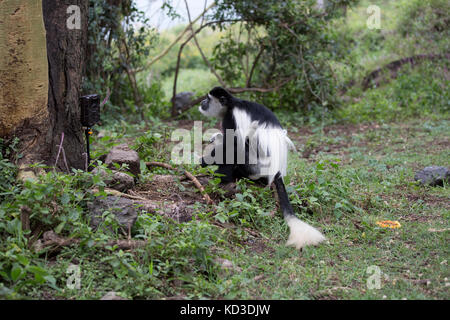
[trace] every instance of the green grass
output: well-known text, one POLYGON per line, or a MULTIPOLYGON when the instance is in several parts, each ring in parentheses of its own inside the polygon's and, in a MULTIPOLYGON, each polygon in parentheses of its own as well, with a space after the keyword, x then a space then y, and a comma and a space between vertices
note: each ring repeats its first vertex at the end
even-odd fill
POLYGON ((420 54, 439 54, 448 53, 450 46, 450 37, 446 12, 450 9, 448 1, 442 0, 423 1, 419 0, 401 0, 397 1, 385 0, 361 0, 358 5, 348 10, 347 16, 336 21, 332 28, 331 33, 335 35, 336 46, 340 49, 341 53, 335 61, 330 61, 336 77, 340 80, 341 84, 348 84, 351 80, 357 84, 370 72, 395 60, 420 54), (368 18, 367 9, 371 5, 379 6, 381 16, 380 29, 368 29, 366 23, 368 18))
MULTIPOLYGON (((189 91, 193 92, 197 95, 202 95, 209 91, 213 87, 219 84, 216 78, 209 70, 201 69, 181 69, 177 81, 177 92, 189 91)), ((171 76, 164 79, 162 83, 162 89, 166 97, 172 97, 174 76, 171 76)))
MULTIPOLYGON (((447 62, 439 61, 400 69, 396 78, 364 91, 357 85, 349 89, 343 107, 319 121, 279 113, 299 152, 290 155, 286 184, 296 215, 322 230, 329 241, 316 247, 307 247, 300 251, 285 246, 289 230, 282 218, 271 190, 240 180, 235 198, 216 201, 215 207, 205 205, 202 200, 192 204, 193 216, 191 221, 179 223, 161 214, 141 213, 131 233, 134 240, 147 240, 146 247, 124 251, 115 246, 105 246, 106 241, 125 238, 109 212, 105 212, 105 228, 94 230, 87 224, 86 206, 95 194, 86 191, 94 187, 100 190, 95 195, 104 195, 102 176, 78 171, 68 174, 50 172, 34 182, 15 183, 16 167, 6 158, 16 145, 4 146, 1 140, 0 179, 0 298, 45 299, 98 299, 111 290, 128 299, 202 298, 217 299, 448 299, 450 199, 449 185, 438 187, 418 186, 413 178, 416 171, 430 165, 447 166, 450 158, 450 128, 447 62), (21 215, 31 209, 31 230, 54 230, 62 236, 80 239, 79 245, 51 248, 37 253, 30 244, 34 234, 22 229, 21 215), (81 273, 80 289, 71 289, 66 285, 71 275, 67 270, 71 264, 79 265, 81 273), (375 223, 381 220, 397 220, 402 226, 397 229, 383 229, 375 223), (379 289, 368 286, 374 278, 373 267, 381 271, 379 289), (219 258, 230 260, 232 269, 222 269, 219 258)), ((340 75, 342 84, 352 77, 359 81, 369 71, 383 62, 414 53, 423 53, 430 31, 417 23, 409 37, 402 36, 395 18, 412 11, 402 11, 406 2, 378 1, 386 18, 384 31, 377 34, 364 29, 364 19, 357 13, 363 13, 368 2, 364 1, 349 14, 340 31, 356 37, 349 59, 336 62, 336 66, 347 72, 340 75), (402 37, 406 39, 397 49, 393 44, 402 37)), ((193 123, 186 120, 169 123, 154 118, 151 127, 144 123, 131 125, 124 121, 108 126, 105 138, 93 141, 93 156, 101 156, 113 145, 125 141, 138 151, 142 159, 166 161, 171 149, 168 139, 172 130, 178 127, 190 128, 193 123)), ((207 71, 187 70, 180 73, 179 91, 205 92, 213 80, 207 71)), ((212 168, 185 167, 194 174, 208 174, 211 179, 206 188, 209 194, 220 193, 217 180, 212 175, 212 168)), ((151 171, 143 166, 140 184, 151 182, 155 174, 177 174, 161 168, 151 171)), ((177 179, 171 187, 180 195, 199 192, 191 185, 177 179)), ((425 9, 425 21, 440 21, 425 9)), ((168 79, 163 85, 165 91, 172 92, 168 79)), ((441 39, 436 48, 446 48, 445 39, 441 39)), ((204 122, 204 129, 213 127, 214 121, 204 122)), ((408 8, 413 8, 418 2, 414 1, 408 8)))
POLYGON ((216 214, 200 202, 193 221, 179 224, 161 216, 142 214, 133 230, 134 239, 148 239, 149 243, 145 248, 127 251, 110 248, 106 250, 88 246, 89 240, 99 241, 119 237, 104 231, 83 233, 86 238, 85 245, 64 248, 58 253, 34 258, 33 262, 41 264, 55 284, 56 290, 48 284, 27 285, 26 298, 99 298, 109 291, 115 291, 125 297, 134 299, 175 297, 182 298, 295 299, 448 299, 449 256, 448 235, 450 212, 448 201, 450 194, 448 186, 434 188, 417 186, 413 181, 414 171, 429 165, 446 165, 449 158, 449 119, 436 120, 423 118, 400 123, 353 125, 332 125, 312 133, 293 134, 300 153, 308 156, 303 158, 296 154, 291 155, 289 165, 288 191, 296 211, 302 219, 320 228, 328 238, 328 242, 317 247, 307 247, 300 252, 285 246, 288 230, 275 206, 271 191, 244 181, 239 183, 240 191, 236 199, 220 202, 216 214), (71 263, 79 265, 82 273, 80 290, 70 290, 65 285, 69 275, 65 272, 71 263), (367 283, 372 273, 368 273, 369 266, 377 266, 382 272, 380 289, 369 289, 367 283), (402 224, 400 229, 382 229, 375 224, 380 220, 397 220, 402 224), (220 257, 231 261, 235 267, 231 270, 222 270, 215 260, 220 257))
POLYGON ((375 121, 381 122, 400 121, 413 117, 426 116, 431 116, 444 117, 450 113, 450 98, 448 88, 450 84, 448 76, 448 62, 443 61, 434 63, 424 62, 419 66, 412 68, 408 65, 404 66, 396 72, 397 76, 394 80, 385 75, 385 79, 377 88, 377 85, 363 92, 356 88, 349 96, 353 96, 343 107, 337 110, 335 118, 350 122, 357 123, 375 121), (389 86, 384 82, 389 81, 389 86))
MULTIPOLYGON (((337 168, 330 167, 322 174, 339 175, 339 180, 313 196, 331 197, 329 205, 322 199, 312 206, 313 216, 302 214, 303 218, 324 230, 330 243, 314 248, 306 248, 300 254, 294 250, 283 246, 286 235, 286 229, 279 220, 261 229, 262 235, 256 239, 249 236, 256 244, 235 248, 229 258, 244 271, 233 274, 226 281, 239 286, 224 297, 233 298, 309 299, 382 299, 384 295, 389 299, 444 299, 448 298, 445 278, 449 276, 448 261, 448 232, 430 232, 429 229, 445 229, 449 227, 449 188, 429 188, 417 187, 411 180, 416 169, 433 163, 445 165, 449 155, 448 148, 442 147, 442 142, 449 143, 448 120, 426 122, 421 125, 416 121, 405 124, 393 124, 366 129, 356 134, 352 131, 342 135, 332 130, 325 134, 321 132, 306 138, 320 146, 324 144, 330 146, 339 138, 349 142, 349 146, 339 148, 340 155, 335 155, 330 152, 321 152, 309 160, 290 159, 290 172, 295 174, 291 181, 294 187, 301 187, 313 178, 318 162, 332 159, 341 163, 337 168), (380 289, 369 290, 366 285, 370 274, 366 273, 368 266, 377 265, 389 278, 382 276, 380 289), (345 187, 350 189, 345 193, 348 201, 358 208, 357 210, 343 210, 340 215, 335 212, 335 204, 342 200, 337 189, 345 187), (398 220, 403 225, 399 230, 380 229, 374 222, 385 219, 398 220), (431 148, 426 156, 422 155, 424 146, 431 148), (384 141, 393 141, 392 147, 384 147, 384 141), (264 249, 255 251, 263 242, 264 249), (324 195, 325 190, 333 195, 324 195)), ((307 200, 312 195, 305 192, 300 196, 307 200)))

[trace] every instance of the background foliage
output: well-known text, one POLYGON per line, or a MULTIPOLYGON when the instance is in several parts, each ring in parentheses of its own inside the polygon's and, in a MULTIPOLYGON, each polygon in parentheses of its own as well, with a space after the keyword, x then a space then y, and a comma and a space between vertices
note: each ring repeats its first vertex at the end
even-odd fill
POLYGON ((156 81, 137 83, 135 74, 133 70, 141 66, 149 55, 151 49, 158 45, 158 34, 150 25, 143 12, 138 10, 134 2, 130 0, 90 0, 89 10, 88 43, 85 79, 83 83, 85 93, 99 93, 103 97, 107 97, 107 91, 111 92, 110 101, 102 111, 104 119, 126 117, 130 120, 137 117, 143 120, 156 112, 160 106, 161 100, 160 84, 156 81))
MULTIPOLYGON (((449 59, 425 60, 412 66, 407 64, 364 89, 360 84, 370 72, 393 61, 420 54, 444 55, 449 52, 448 1, 373 0, 360 2, 330 1, 325 11, 317 11, 313 1, 238 1, 224 0, 208 16, 209 20, 245 20, 233 23, 219 23, 198 33, 198 41, 212 65, 230 87, 270 88, 294 74, 293 79, 274 92, 246 92, 238 96, 259 100, 274 110, 296 144, 299 152, 291 154, 286 186, 295 211, 302 219, 321 228, 331 243, 301 251, 284 246, 288 230, 280 217, 271 191, 246 180, 239 181, 235 198, 218 200, 214 209, 200 202, 192 203, 193 219, 181 224, 160 214, 141 213, 132 231, 132 238, 147 241, 147 247, 129 251, 103 246, 109 241, 124 238, 111 212, 104 211, 104 224, 95 231, 88 222, 87 204, 98 196, 104 196, 105 176, 81 171, 57 172, 50 168, 35 181, 17 182, 16 141, 0 141, 0 298, 67 299, 98 299, 111 290, 129 299, 185 298, 266 299, 448 299, 448 261, 449 193, 448 185, 436 188, 417 186, 412 179, 418 168, 431 165, 449 165, 449 59), (62 236, 80 238, 80 245, 37 251, 32 247, 36 239, 50 229, 62 236), (370 30, 366 27, 367 6, 374 3, 382 8, 382 29, 370 30), (384 273, 381 290, 368 290, 366 268, 376 264, 384 273), (67 269, 70 264, 80 265, 83 275, 81 290, 67 289, 67 269), (401 229, 388 230, 377 227, 376 220, 401 220, 401 229), (224 270, 216 258, 232 261, 233 269, 224 270), (248 80, 254 60, 261 53, 249 84, 248 80), (22 216, 29 212, 30 228, 26 227, 22 216)), ((180 43, 149 68, 142 67, 169 45, 186 26, 180 26, 158 32, 149 27, 149 22, 130 0, 90 0, 89 50, 84 88, 86 93, 98 92, 104 97, 109 89, 113 94, 102 112, 103 126, 96 126, 103 136, 93 138, 92 156, 97 159, 116 144, 127 142, 146 161, 168 161, 170 131, 180 127, 189 127, 193 121, 168 121, 175 67, 180 43)), ((177 91, 193 91, 198 97, 219 83, 191 40, 183 51, 177 91)), ((209 175, 208 194, 223 194, 213 168, 185 167, 195 175, 209 175)), ((154 174, 175 174, 165 169, 148 170, 144 164, 138 183, 152 182, 154 174)), ((194 108, 183 116, 196 120, 203 119, 194 108)), ((173 186, 184 192, 187 186, 176 179, 173 186)), ((166 11, 173 16, 178 14, 167 0, 166 11)), ((97 161, 97 166, 109 176, 110 170, 97 161)), ((212 119, 204 127, 215 126, 212 119)))

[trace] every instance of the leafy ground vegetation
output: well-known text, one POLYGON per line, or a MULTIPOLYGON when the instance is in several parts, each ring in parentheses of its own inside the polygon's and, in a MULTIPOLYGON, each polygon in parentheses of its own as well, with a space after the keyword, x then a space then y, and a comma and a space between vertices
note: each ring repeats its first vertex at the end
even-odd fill
MULTIPOLYGON (((144 247, 126 250, 107 243, 111 240, 125 238, 110 212, 104 212, 104 224, 96 230, 90 228, 86 214, 87 203, 104 194, 104 176, 78 171, 67 174, 49 170, 35 182, 15 183, 17 169, 11 156, 16 144, 2 145, 0 196, 0 297, 31 299, 97 299, 111 291, 130 299, 448 299, 449 269, 450 192, 447 183, 442 187, 419 186, 413 178, 416 171, 430 165, 448 166, 450 157, 449 76, 448 59, 427 60, 413 66, 406 64, 378 79, 365 89, 360 85, 369 72, 394 60, 418 54, 442 54, 448 52, 448 2, 433 0, 424 5, 422 1, 370 1, 382 8, 382 30, 368 30, 365 25, 367 2, 362 2, 347 13, 347 18, 337 22, 333 30, 337 45, 348 52, 345 57, 330 61, 339 83, 341 106, 331 111, 323 108, 305 114, 277 112, 297 147, 297 152, 290 154, 288 176, 285 180, 292 204, 299 217, 322 230, 329 241, 317 247, 307 247, 300 252, 284 245, 289 231, 280 216, 272 190, 244 180, 237 183, 238 191, 230 200, 221 198, 221 190, 211 168, 202 169, 194 165, 185 167, 194 174, 207 176, 206 191, 215 197, 215 206, 206 205, 197 190, 188 182, 180 179, 178 173, 163 168, 147 169, 144 164, 135 192, 141 195, 150 190, 153 197, 169 202, 173 196, 187 200, 194 213, 189 221, 180 222, 163 215, 141 213, 131 232, 133 239, 148 241, 144 247), (53 230, 62 237, 79 239, 77 245, 46 249, 37 253, 32 245, 45 230, 53 230), (172 185, 151 185, 155 174, 170 174, 176 177, 172 185), (71 288, 72 265, 78 266, 81 273, 79 288, 71 288), (383 228, 376 223, 382 220, 397 220, 401 226, 395 229, 383 228)), ((169 162, 171 149, 170 134, 176 128, 192 129, 192 118, 201 119, 195 110, 183 120, 165 121, 155 118, 150 128, 147 123, 112 122, 102 129, 104 137, 94 140, 94 156, 98 157, 116 144, 127 142, 138 152, 143 161, 169 162)), ((216 122, 206 119, 203 128, 216 126, 216 122)), ((199 80, 207 82, 209 75, 199 80)))

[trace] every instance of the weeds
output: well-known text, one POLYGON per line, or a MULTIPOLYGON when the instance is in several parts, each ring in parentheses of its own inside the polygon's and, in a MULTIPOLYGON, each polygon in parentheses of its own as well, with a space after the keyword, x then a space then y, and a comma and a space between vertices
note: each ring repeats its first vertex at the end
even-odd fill
MULTIPOLYGON (((449 258, 448 235, 450 213, 448 184, 441 187, 420 187, 413 180, 415 170, 430 165, 448 165, 449 126, 448 65, 445 61, 423 62, 420 66, 401 68, 393 79, 388 78, 364 92, 356 85, 350 88, 344 106, 333 113, 317 108, 308 115, 279 113, 281 119, 305 157, 291 156, 285 184, 296 214, 321 229, 329 242, 297 251, 284 245, 288 231, 279 211, 271 189, 246 180, 237 182, 237 192, 233 198, 223 199, 224 193, 211 167, 186 166, 195 175, 203 174, 210 178, 205 191, 217 195, 215 207, 194 202, 192 220, 181 224, 158 213, 141 212, 131 231, 132 239, 147 241, 146 246, 124 251, 116 246, 95 246, 122 237, 117 222, 109 211, 103 212, 104 224, 95 230, 90 226, 87 206, 95 197, 104 196, 104 179, 111 171, 99 162, 97 174, 75 170, 68 175, 51 170, 34 181, 16 182, 17 169, 12 154, 17 156, 17 140, 7 146, 1 139, 0 177, 0 298, 98 299, 111 290, 128 299, 186 298, 267 299, 448 299, 449 258), (80 239, 79 245, 36 251, 33 245, 43 232, 53 230, 61 236, 80 239), (374 265, 384 273, 378 290, 367 286, 370 269, 374 265), (76 265, 82 272, 79 289, 67 286, 70 265, 76 265), (400 221, 401 227, 394 229, 381 228, 376 222, 384 220, 400 221), (216 258, 227 258, 234 267, 225 271, 216 258)), ((359 81, 375 67, 396 57, 419 52, 427 41, 444 32, 445 18, 441 13, 445 1, 433 1, 439 10, 421 10, 421 1, 412 1, 405 13, 401 9, 408 1, 397 2, 377 1, 381 5, 386 5, 384 13, 385 32, 368 32, 364 25, 365 2, 349 14, 348 23, 336 26, 336 43, 342 43, 343 55, 331 63, 342 86, 352 77, 359 81), (390 18, 402 14, 400 21, 411 23, 401 27, 390 18), (422 25, 416 18, 437 23, 422 25)), ((171 125, 159 121, 156 112, 150 112, 152 127, 143 123, 131 125, 124 121, 107 125, 103 138, 94 140, 94 158, 99 158, 124 139, 137 151, 144 162, 164 159, 169 153, 168 135, 171 125)), ((143 165, 140 182, 150 180, 154 174, 175 174, 163 168, 148 169, 143 165)), ((203 74, 194 91, 203 91, 210 81, 203 74)), ((197 73, 189 71, 181 75, 180 90, 184 90, 188 78, 197 73)), ((441 39, 432 46, 445 49, 447 40, 441 39)), ((180 192, 189 192, 183 184, 176 183, 180 192)), ((162 105, 152 107, 152 111, 164 109, 162 105)))

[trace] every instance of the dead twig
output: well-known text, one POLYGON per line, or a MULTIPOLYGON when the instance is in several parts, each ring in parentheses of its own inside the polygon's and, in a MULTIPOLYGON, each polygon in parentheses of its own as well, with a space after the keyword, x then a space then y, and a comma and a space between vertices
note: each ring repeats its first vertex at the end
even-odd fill
MULTIPOLYGON (((123 197, 128 198, 134 200, 148 201, 149 199, 144 198, 136 195, 132 195, 124 193, 121 192, 113 189, 107 188, 105 188, 104 191, 109 194, 115 196, 119 197, 123 197)), ((99 192, 99 189, 97 188, 93 188, 92 190, 95 194, 95 192, 99 192)))
POLYGON ((69 174, 70 172, 70 170, 68 166, 66 158, 65 153, 63 146, 64 138, 64 132, 62 132, 61 135, 61 141, 59 146, 58 151, 55 162, 54 166, 54 170, 55 170, 58 162, 61 151, 62 151, 63 156, 63 160, 65 165, 68 172, 69 174))
MULTIPOLYGON (((33 246, 36 251, 40 251, 50 247, 54 247, 53 250, 59 247, 68 246, 80 243, 81 239, 71 238, 65 238, 60 236, 51 230, 44 233, 42 240, 38 240, 33 246)), ((99 246, 103 248, 110 246, 116 246, 120 249, 125 250, 129 250, 138 248, 143 247, 147 244, 147 241, 141 240, 111 240, 104 243, 100 243, 98 242, 94 243, 94 246, 99 246)))
POLYGON ((21 206, 20 209, 21 212, 20 217, 22 226, 22 230, 26 231, 29 230, 30 230, 30 216, 32 212, 30 208, 27 206, 21 206))
POLYGON ((441 232, 445 232, 450 231, 450 228, 439 229, 429 228, 428 231, 431 232, 439 232, 437 233, 441 232))
POLYGON ((102 102, 100 103, 100 107, 102 107, 106 104, 109 99, 111 94, 111 91, 108 87, 107 89, 106 96, 102 102))
MULTIPOLYGON (((201 184, 196 177, 189 172, 185 170, 184 171, 184 175, 193 182, 196 187, 197 187, 203 196, 207 204, 213 204, 213 202, 210 197, 206 192, 202 185, 201 184)), ((146 166, 149 167, 156 166, 165 168, 171 170, 177 170, 168 164, 159 162, 146 162, 146 166)))
POLYGON ((231 93, 238 93, 251 92, 255 92, 266 93, 276 91, 282 87, 295 78, 296 78, 297 75, 293 75, 280 81, 276 86, 268 88, 257 87, 241 88, 225 88, 231 93))

